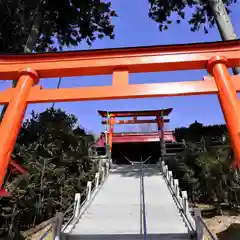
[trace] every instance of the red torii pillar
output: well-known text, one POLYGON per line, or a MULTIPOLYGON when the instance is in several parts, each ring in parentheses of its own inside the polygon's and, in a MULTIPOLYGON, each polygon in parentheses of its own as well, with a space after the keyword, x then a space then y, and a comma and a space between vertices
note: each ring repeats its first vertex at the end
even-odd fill
POLYGON ((228 60, 224 57, 218 56, 220 57, 214 57, 208 61, 207 69, 212 75, 215 79, 216 84, 218 89, 218 96, 219 100, 223 113, 229 133, 230 137, 231 137, 231 141, 235 156, 235 160, 234 164, 240 167, 240 114, 239 99, 234 85, 232 82, 231 77, 228 71, 227 64, 228 66, 228 60))
POLYGON ((109 131, 108 140, 110 155, 111 157, 112 150, 113 134, 114 129, 115 117, 111 116, 110 115, 109 124, 109 131))
POLYGON ((166 153, 165 145, 164 134, 164 122, 162 117, 157 116, 157 120, 158 130, 160 134, 160 143, 161 153, 161 157, 163 157, 166 153))
POLYGON ((4 180, 6 170, 10 161, 12 152, 16 141, 27 106, 27 99, 33 85, 38 83, 39 79, 38 75, 33 69, 28 68, 19 72, 19 79, 17 83, 16 90, 15 94, 9 103, 6 111, 0 125, 0 133, 3 133, 0 138, 0 146, 5 146, 0 148, 0 190, 4 180))

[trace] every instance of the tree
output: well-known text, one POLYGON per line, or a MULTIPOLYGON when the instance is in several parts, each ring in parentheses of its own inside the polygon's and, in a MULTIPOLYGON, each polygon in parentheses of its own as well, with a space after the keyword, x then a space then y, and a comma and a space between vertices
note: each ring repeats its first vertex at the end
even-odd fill
MULTIPOLYGON (((191 32, 199 31, 203 25, 204 32, 208 34, 208 28, 212 28, 216 24, 218 28, 220 34, 223 41, 229 40, 233 40, 237 39, 237 37, 230 19, 229 15, 230 11, 229 6, 232 4, 237 2, 237 0, 171 0, 167 1, 157 0, 149 0, 150 7, 149 12, 149 17, 158 23, 160 31, 166 30, 168 29, 168 25, 172 23, 170 19, 171 13, 176 12, 179 18, 175 21, 179 24, 183 18, 185 20, 185 11, 187 7, 195 8, 195 11, 192 15, 188 22, 190 25, 191 32)), ((240 74, 240 68, 234 68, 233 70, 235 74, 240 74)))
POLYGON ((177 130, 177 135, 188 141, 187 148, 184 154, 178 158, 168 162, 169 167, 173 172, 174 178, 180 179, 179 180, 181 188, 188 191, 189 196, 193 203, 207 203, 215 206, 218 213, 222 214, 222 204, 231 208, 239 209, 240 203, 240 180, 239 169, 236 169, 233 165, 234 154, 232 149, 227 145, 223 146, 214 144, 214 141, 208 141, 207 146, 203 147, 198 144, 199 139, 212 140, 219 140, 223 134, 226 134, 226 125, 221 125, 203 126, 203 125, 195 121, 195 123, 191 124, 189 128, 182 128, 177 130))
MULTIPOLYGON (((0 20, 1 24, 0 29, 0 52, 11 53, 17 53, 26 52, 24 53, 54 51, 61 50, 65 47, 74 46, 78 46, 84 39, 90 46, 96 38, 102 38, 106 36, 112 39, 114 38, 114 27, 111 23, 111 18, 117 16, 115 12, 111 8, 111 2, 106 3, 99 0, 63 0, 59 1, 53 0, 18 0, 14 1, 10 0, 0 1, 0 20)), ((1 115, 3 115, 6 110, 6 105, 5 105, 1 115)), ((16 81, 13 81, 13 87, 16 87, 16 81)))
POLYGON ((1 15, 0 20, 2 24, 1 28, 0 43, 0 51, 17 53, 22 52, 31 52, 33 51, 40 52, 62 50, 62 47, 76 46, 84 40, 86 40, 89 45, 97 38, 102 38, 107 36, 114 39, 114 27, 111 23, 111 18, 116 16, 116 12, 111 9, 111 2, 105 3, 99 0, 84 0, 80 1, 76 0, 64 0, 60 1, 52 0, 18 0, 14 1, 10 0, 0 1, 0 9, 1 15))
POLYGON ((225 124, 217 125, 212 125, 204 126, 196 121, 195 122, 188 127, 189 128, 184 127, 178 128, 175 129, 175 136, 177 140, 177 141, 181 141, 183 139, 187 142, 199 142, 202 138, 206 139, 211 142, 215 142, 213 141, 219 142, 223 141, 223 137, 226 136, 227 138, 227 128, 225 124))
POLYGON ((25 177, 20 175, 9 179, 5 187, 12 193, 12 197, 8 199, 4 198, 0 199, 0 220, 1 224, 0 229, 0 237, 8 235, 13 231, 12 236, 18 235, 19 231, 24 231, 54 216, 56 211, 65 211, 73 201, 75 192, 82 192, 85 188, 88 180, 93 179, 97 166, 88 156, 88 146, 93 142, 93 137, 86 135, 86 132, 76 124, 77 120, 74 115, 69 115, 59 109, 50 108, 40 114, 32 113, 32 117, 24 123, 18 138, 13 157, 18 159, 28 170, 29 176, 25 177))

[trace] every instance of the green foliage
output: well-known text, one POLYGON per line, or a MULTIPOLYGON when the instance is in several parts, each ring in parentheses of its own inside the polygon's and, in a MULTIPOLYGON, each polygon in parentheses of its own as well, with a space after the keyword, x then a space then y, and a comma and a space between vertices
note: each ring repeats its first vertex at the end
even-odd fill
MULTIPOLYGON (((190 27, 191 31, 196 32, 194 31, 199 31, 202 26, 205 33, 208 33, 208 29, 213 27, 216 22, 210 7, 207 0, 170 0, 166 1, 158 0, 149 0, 149 17, 156 22, 159 23, 159 31, 167 30, 169 25, 172 23, 171 17, 172 13, 177 13, 177 18, 176 23, 180 23, 186 16, 185 12, 186 8, 195 8, 191 16, 188 20, 190 27)), ((225 6, 228 13, 230 13, 229 5, 237 2, 237 0, 222 0, 225 6)))
POLYGON ((222 141, 222 136, 227 136, 227 130, 225 125, 204 126, 196 121, 187 128, 176 129, 176 134, 178 139, 186 139, 187 151, 185 155, 180 158, 176 159, 169 164, 169 168, 173 171, 175 177, 179 179, 181 187, 185 190, 187 190, 193 203, 197 203, 197 202, 215 205, 221 214, 221 206, 223 203, 235 208, 239 208, 240 204, 240 179, 239 170, 233 167, 233 152, 231 148, 226 145, 225 146, 217 145, 219 146, 214 145, 214 141, 222 141))
POLYGON ((5 235, 13 231, 12 236, 16 237, 19 231, 26 230, 54 216, 56 211, 64 211, 73 201, 74 196, 76 192, 82 192, 85 188, 88 180, 92 178, 96 170, 95 164, 89 159, 88 154, 89 145, 92 144, 93 137, 86 135, 85 131, 77 126, 77 120, 75 116, 66 114, 64 111, 51 108, 39 114, 32 112, 31 118, 24 122, 23 126, 18 138, 14 154, 15 158, 22 162, 29 172, 29 176, 26 177, 21 175, 10 178, 5 187, 14 195, 10 199, 2 198, 0 202, 1 209, 0 214, 1 229, 0 236, 5 235))
POLYGON ((185 156, 182 157, 170 162, 169 167, 172 170, 175 177, 179 179, 180 185, 183 189, 188 191, 190 198, 193 203, 205 203, 215 205, 221 214, 221 204, 224 203, 229 205, 230 207, 239 208, 240 204, 240 179, 239 170, 234 168, 232 164, 233 160, 233 154, 231 149, 227 148, 211 148, 206 151, 197 151, 189 148, 185 156))
POLYGON ((111 23, 111 18, 117 16, 115 12, 111 8, 111 3, 98 0, 63 0, 59 1, 53 0, 23 0, 19 1, 5 0, 0 2, 0 20, 1 24, 0 29, 0 52, 23 52, 26 44, 34 31, 36 31, 37 39, 30 39, 30 41, 34 41, 32 50, 38 52, 62 50, 62 47, 76 46, 84 40, 90 45, 97 38, 102 38, 106 36, 114 39, 114 27, 111 23))
POLYGON ((187 128, 186 127, 178 128, 175 129, 175 134, 177 141, 181 141, 183 139, 188 142, 197 142, 201 141, 202 138, 208 138, 209 140, 216 141, 222 141, 223 136, 227 136, 227 130, 226 125, 215 125, 203 126, 203 124, 199 123, 196 121, 187 128))
POLYGON ((168 163, 170 169, 172 170, 175 177, 179 179, 180 185, 183 189, 188 191, 190 197, 193 203, 208 203, 216 206, 221 214, 221 205, 224 204, 234 208, 240 208, 240 180, 239 169, 236 169, 233 165, 234 156, 231 147, 227 143, 229 142, 226 125, 220 125, 204 126, 196 121, 187 128, 182 128, 176 129, 175 133, 178 140, 185 139, 187 148, 185 155, 173 160, 168 163), (224 135, 225 140, 222 139, 224 135))

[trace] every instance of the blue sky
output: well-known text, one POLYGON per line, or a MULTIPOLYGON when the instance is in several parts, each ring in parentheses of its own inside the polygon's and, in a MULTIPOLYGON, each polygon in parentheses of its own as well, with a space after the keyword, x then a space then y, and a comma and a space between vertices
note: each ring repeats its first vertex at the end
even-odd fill
MULTIPOLYGON (((101 120, 97 113, 97 110, 124 110, 159 109, 172 107, 173 111, 170 117, 170 122, 167 127, 171 129, 182 126, 187 126, 196 120, 205 124, 215 124, 224 122, 220 107, 216 96, 192 96, 188 97, 155 98, 145 99, 125 100, 103 101, 76 102, 68 103, 57 103, 56 106, 76 115, 79 119, 79 123, 88 130, 98 134, 104 128, 100 123, 101 120)), ((149 45, 176 44, 199 42, 217 41, 221 40, 217 29, 211 29, 207 35, 202 32, 191 32, 187 21, 184 21, 180 24, 173 23, 166 32, 159 32, 157 24, 148 18, 148 0, 113 0, 112 4, 119 17, 114 19, 116 38, 112 40, 105 38, 101 40, 96 40, 91 47, 92 49, 109 48, 149 45)), ((206 70, 198 71, 181 71, 158 73, 130 74, 130 83, 146 83, 174 81, 179 81, 200 80, 202 76, 207 75, 206 70)), ((111 76, 104 76, 63 78, 61 87, 111 85, 111 76)), ((240 4, 235 4, 232 8, 231 18, 238 36, 240 35, 240 14, 240 4)), ((29 117, 30 112, 33 110, 39 112, 43 111, 52 104, 35 104, 28 107, 25 117, 29 117)), ((44 79, 40 81, 44 88, 55 88, 57 85, 57 79, 44 79)), ((0 83, 0 89, 4 89, 10 86, 10 82, 0 83)), ((130 130, 134 128, 133 126, 121 126, 118 130, 126 129, 130 130)), ((78 49, 86 49, 90 48, 86 44, 82 44, 78 49)), ((189 15, 192 10, 187 11, 189 15)))

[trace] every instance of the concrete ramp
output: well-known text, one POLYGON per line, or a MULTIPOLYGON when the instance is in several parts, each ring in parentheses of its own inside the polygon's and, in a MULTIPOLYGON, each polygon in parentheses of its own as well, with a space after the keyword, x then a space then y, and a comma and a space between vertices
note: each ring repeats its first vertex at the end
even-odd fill
MULTIPOLYGON (((85 212, 67 237, 67 239, 97 240, 106 239, 113 240, 143 239, 142 215, 140 183, 141 172, 140 165, 124 165, 122 166, 116 166, 112 169, 108 178, 85 212)), ((144 181, 145 199, 146 219, 147 239, 189 239, 188 231, 172 197, 163 177, 159 171, 159 168, 155 165, 144 165, 144 181)))

